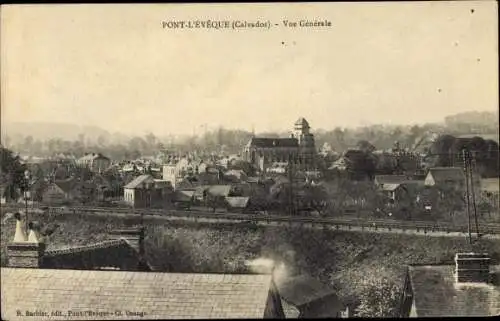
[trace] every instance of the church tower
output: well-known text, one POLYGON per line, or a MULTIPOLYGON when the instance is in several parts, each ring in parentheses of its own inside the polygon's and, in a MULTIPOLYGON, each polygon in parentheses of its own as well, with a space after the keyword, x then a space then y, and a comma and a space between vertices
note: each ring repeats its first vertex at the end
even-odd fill
POLYGON ((305 118, 301 117, 294 124, 294 137, 297 139, 299 148, 299 164, 303 166, 300 166, 307 169, 314 167, 315 146, 314 135, 310 133, 310 126, 305 118))

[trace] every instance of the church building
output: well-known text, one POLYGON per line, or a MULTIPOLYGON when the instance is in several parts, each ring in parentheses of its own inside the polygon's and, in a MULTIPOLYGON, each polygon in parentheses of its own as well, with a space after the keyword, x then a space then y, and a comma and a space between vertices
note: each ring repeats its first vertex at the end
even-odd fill
POLYGON ((296 121, 290 138, 276 138, 254 137, 244 146, 243 157, 261 171, 264 172, 274 163, 281 162, 290 162, 302 170, 310 170, 315 168, 315 146, 314 135, 310 133, 310 126, 306 119, 301 117, 296 121))

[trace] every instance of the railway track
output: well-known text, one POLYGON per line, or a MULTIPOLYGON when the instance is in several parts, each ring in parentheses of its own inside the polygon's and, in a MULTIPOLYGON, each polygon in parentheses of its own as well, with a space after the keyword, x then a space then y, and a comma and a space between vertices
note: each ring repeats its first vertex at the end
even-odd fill
MULTIPOLYGON (((27 210, 42 211, 50 213, 71 214, 91 213, 100 214, 113 214, 127 216, 131 216, 144 215, 144 217, 186 218, 186 219, 206 221, 228 221, 253 222, 266 225, 317 226, 339 229, 383 230, 412 231, 427 233, 467 233, 467 227, 443 222, 439 223, 435 223, 426 221, 402 221, 386 219, 361 219, 345 217, 340 217, 328 218, 272 215, 266 214, 244 213, 217 212, 188 210, 140 209, 98 207, 41 207, 39 208, 30 208, 27 210)), ((490 224, 480 224, 480 231, 482 235, 491 235, 500 236, 500 224, 490 224)), ((2 212, 24 210, 22 207, 2 207, 2 212)))

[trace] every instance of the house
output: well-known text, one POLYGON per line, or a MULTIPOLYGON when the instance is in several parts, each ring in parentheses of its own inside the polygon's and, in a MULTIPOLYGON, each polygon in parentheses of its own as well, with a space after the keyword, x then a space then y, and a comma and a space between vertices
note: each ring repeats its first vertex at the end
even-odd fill
POLYGON ((334 161, 328 169, 328 170, 333 171, 337 170, 340 171, 347 171, 352 164, 350 163, 352 163, 349 159, 344 156, 342 156, 335 161, 334 161))
POLYGON ((102 172, 108 168, 111 164, 111 160, 108 158, 99 153, 90 153, 76 160, 76 164, 81 167, 86 167, 90 169, 91 171, 96 172, 102 172))
POLYGON ((400 317, 474 317, 496 316, 500 315, 500 265, 490 265, 490 259, 487 254, 473 253, 456 253, 454 264, 446 265, 413 265, 408 267, 403 292, 400 303, 400 317))
POLYGON ((326 286, 311 276, 305 275, 299 275, 290 277, 276 278, 275 282, 280 296, 283 309, 286 318, 342 318, 347 308, 339 299, 334 290, 326 286))
POLYGON ((246 275, 142 272, 102 271, 82 271, 45 269, 2 268, 1 274, 2 288, 1 307, 2 317, 7 320, 26 320, 25 311, 40 311, 42 307, 50 307, 50 311, 63 311, 60 317, 52 315, 49 319, 60 320, 67 320, 72 318, 80 320, 131 319, 236 319, 283 318, 283 311, 272 284, 272 277, 268 275, 246 275))
POLYGON ((242 170, 238 170, 232 169, 234 170, 228 170, 228 171, 224 173, 224 179, 229 182, 237 182, 246 181, 247 177, 246 173, 242 170))
POLYGON ((433 168, 430 168, 428 172, 424 181, 426 186, 443 186, 447 185, 451 187, 459 188, 463 188, 465 181, 465 176, 463 168, 459 167, 437 167, 433 168))
POLYGON ((90 182, 85 182, 74 177, 63 180, 50 181, 44 185, 44 189, 40 192, 42 202, 50 204, 58 204, 68 202, 76 201, 84 203, 88 203, 94 201, 95 185, 90 182))
POLYGON ((399 202, 404 199, 414 201, 418 201, 421 197, 420 192, 420 188, 423 188, 424 184, 424 180, 414 180, 407 176, 403 175, 375 175, 374 183, 388 200, 389 205, 395 205, 399 202))
MULTIPOLYGON (((27 238, 16 233, 15 242, 9 244, 9 267, 1 267, 1 310, 2 320, 25 320, 32 317, 59 320, 76 319, 80 320, 131 319, 180 319, 265 318, 283 318, 284 314, 271 274, 216 274, 194 273, 166 273, 143 270, 116 270, 116 264, 124 260, 122 256, 127 249, 126 242, 116 241, 116 247, 107 246, 103 252, 101 246, 78 248, 53 252, 52 256, 58 256, 60 260, 53 260, 50 269, 42 266, 46 260, 44 253, 44 245, 36 239, 34 229, 27 238), (101 261, 111 266, 98 265, 96 268, 86 262, 101 261), (60 312, 45 312, 44 307, 60 312), (123 248, 117 247, 119 244, 125 244, 123 248)), ((23 226, 21 220, 17 227, 23 226)))
POLYGON ((384 184, 400 184, 409 180, 407 176, 405 175, 376 175, 374 179, 374 184, 378 187, 383 187, 384 184))
POLYGON ((228 210, 232 212, 244 212, 248 209, 250 202, 250 197, 234 196, 229 196, 225 198, 225 200, 228 206, 228 210))
POLYGON ((268 173, 284 174, 287 173, 288 169, 288 162, 286 161, 284 162, 273 162, 270 167, 267 168, 266 171, 268 173))
POLYGON ((195 191, 193 190, 175 190, 173 194, 172 200, 171 200, 174 206, 178 208, 181 208, 188 209, 193 205, 194 201, 194 197, 195 191))
POLYGON ((164 203, 166 202, 172 188, 170 182, 162 180, 156 180, 150 175, 141 175, 137 177, 128 184, 124 186, 124 202, 135 208, 163 207, 164 203))
POLYGON ((24 228, 24 222, 17 216, 15 234, 12 242, 7 244, 7 252, 8 266, 14 268, 68 269, 88 269, 92 270, 101 269, 114 269, 128 271, 151 271, 151 267, 144 257, 144 229, 130 229, 114 230, 109 233, 109 240, 82 246, 77 246, 54 248, 44 240, 35 224, 31 224, 27 234, 24 228))

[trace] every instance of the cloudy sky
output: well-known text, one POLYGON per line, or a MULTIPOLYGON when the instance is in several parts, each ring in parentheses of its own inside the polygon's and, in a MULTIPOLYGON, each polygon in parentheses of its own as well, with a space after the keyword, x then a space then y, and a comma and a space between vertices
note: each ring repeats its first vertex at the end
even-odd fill
POLYGON ((206 123, 209 128, 220 126, 260 131, 288 129, 299 116, 308 118, 312 127, 329 129, 338 126, 356 126, 377 123, 403 124, 442 120, 447 115, 470 110, 491 111, 498 109, 498 36, 497 3, 493 1, 461 2, 289 4, 203 5, 47 5, 1 6, 1 102, 2 122, 32 121, 63 122, 94 125, 131 134, 152 131, 158 134, 194 132, 206 123), (280 26, 269 29, 220 30, 206 29, 177 30, 163 29, 161 21, 176 19, 271 21, 281 25, 283 20, 330 20, 333 27, 288 29, 280 26))

